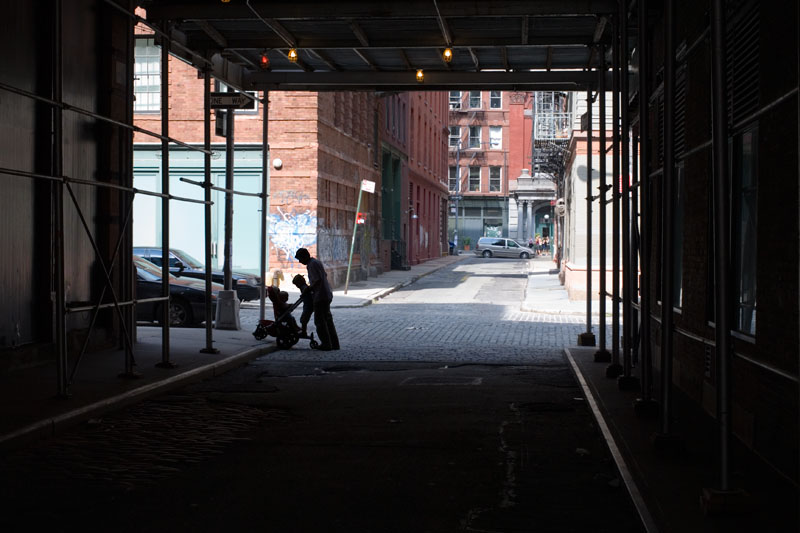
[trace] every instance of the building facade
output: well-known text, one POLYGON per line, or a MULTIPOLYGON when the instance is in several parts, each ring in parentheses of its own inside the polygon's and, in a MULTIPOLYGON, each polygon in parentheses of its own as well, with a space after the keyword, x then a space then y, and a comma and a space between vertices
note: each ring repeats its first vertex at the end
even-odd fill
POLYGON ((448 101, 449 113, 448 160, 448 187, 450 192, 449 237, 457 248, 468 247, 482 236, 509 236, 509 212, 508 207, 510 146, 512 142, 509 123, 511 102, 508 93, 501 91, 450 91, 448 101))

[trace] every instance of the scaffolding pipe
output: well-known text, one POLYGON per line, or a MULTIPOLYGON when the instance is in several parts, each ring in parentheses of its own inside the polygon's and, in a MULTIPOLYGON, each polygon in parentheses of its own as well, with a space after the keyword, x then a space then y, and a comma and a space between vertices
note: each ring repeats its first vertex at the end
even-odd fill
POLYGON ((651 211, 651 179, 648 174, 648 165, 650 156, 649 121, 649 101, 648 78, 650 70, 647 14, 648 0, 639 0, 638 40, 639 46, 639 101, 640 171, 641 214, 642 213, 640 236, 641 264, 641 322, 640 327, 641 351, 641 400, 649 402, 652 398, 652 356, 650 328, 651 302, 650 283, 651 263, 650 265, 652 216, 651 211))
POLYGON ((586 200, 586 216, 587 222, 586 229, 587 233, 586 246, 586 337, 592 337, 592 159, 593 155, 592 136, 593 138, 592 109, 593 105, 592 98, 592 91, 590 87, 586 92, 587 116, 586 159, 586 185, 587 189, 586 200))
MULTIPOLYGON (((233 225, 233 199, 234 195, 230 192, 225 192, 224 237, 224 261, 223 265, 224 285, 224 289, 227 291, 233 290, 232 275, 232 247, 233 225)), ((234 127, 235 123, 234 116, 234 109, 227 109, 225 118, 226 122, 226 188, 230 191, 234 189, 234 127)), ((232 88, 228 87, 228 92, 235 92, 232 88)))
POLYGON ((610 354, 607 349, 606 328, 606 304, 607 284, 606 280, 607 236, 607 206, 606 193, 608 189, 607 184, 607 162, 606 109, 605 78, 606 70, 605 55, 606 49, 605 45, 600 45, 600 63, 598 84, 599 106, 599 141, 600 145, 599 158, 599 232, 599 348, 594 357, 595 362, 610 362, 610 354))
POLYGON ((714 182, 714 220, 715 314, 715 335, 717 366, 717 409, 719 458, 719 489, 726 492, 730 487, 729 473, 730 467, 729 443, 730 439, 730 356, 731 352, 730 277, 730 251, 729 247, 730 231, 730 184, 728 163, 728 136, 726 88, 725 8, 723 0, 714 0, 712 4, 712 89, 714 97, 712 110, 714 182))
POLYGON ((628 380, 626 388, 631 388, 632 354, 631 346, 632 336, 631 298, 632 298, 631 282, 633 278, 631 248, 630 169, 630 124, 628 111, 629 104, 628 59, 628 46, 627 1, 619 2, 620 52, 619 56, 620 80, 620 114, 621 182, 621 225, 623 314, 622 318, 623 336, 622 356, 624 381, 620 383, 621 387, 628 380))
MULTIPOLYGON (((165 139, 169 138, 169 55, 170 41, 165 39, 162 43, 161 50, 161 155, 161 192, 168 195, 170 191, 169 159, 170 151, 169 142, 165 139)), ((170 248, 170 202, 166 199, 161 199, 162 237, 161 247, 162 253, 162 297, 170 297, 170 272, 169 268, 170 248)), ((172 301, 167 304, 161 306, 162 334, 162 354, 161 361, 155 366, 165 368, 170 368, 174 366, 169 362, 171 314, 172 301)), ((126 365, 126 373, 132 370, 126 365)))
POLYGON ((205 346, 199 352, 213 354, 219 352, 213 346, 213 333, 212 329, 213 321, 212 302, 211 297, 212 293, 211 244, 212 229, 211 220, 212 215, 211 208, 211 134, 210 111, 210 69, 206 67, 203 71, 204 130, 204 198, 205 202, 204 211, 204 237, 205 249, 204 254, 205 272, 204 276, 205 286, 205 346))
POLYGON ((664 72, 664 167, 662 193, 662 243, 661 266, 662 273, 661 344, 661 428, 663 436, 670 434, 673 339, 673 261, 674 257, 673 226, 673 184, 675 172, 674 159, 674 108, 675 86, 675 0, 666 0, 665 7, 664 72))
MULTIPOLYGON (((65 229, 64 210, 64 180, 53 185, 53 209, 55 240, 54 245, 54 259, 53 263, 54 273, 55 311, 55 342, 57 350, 57 388, 58 396, 66 398, 69 394, 67 378, 68 360, 66 336, 65 269, 64 236, 65 229)), ((52 66, 53 82, 53 99, 60 102, 63 95, 62 17, 62 0, 55 0, 53 12, 53 62, 52 66)), ((52 173, 60 179, 63 172, 63 114, 62 107, 53 107, 52 173)))
POLYGON ((620 285, 620 193, 619 189, 620 183, 620 45, 619 33, 621 21, 617 19, 613 25, 612 72, 612 121, 613 125, 612 170, 612 182, 611 186, 612 196, 612 337, 612 353, 611 364, 607 370, 607 378, 616 378, 621 374, 619 341, 620 335, 620 318, 619 313, 620 285))
POLYGON ((268 199, 269 177, 270 155, 268 136, 269 130, 269 108, 268 91, 263 91, 262 108, 262 176, 261 209, 260 274, 259 318, 264 321, 266 314, 266 305, 265 301, 266 291, 266 273, 268 269, 269 261, 268 232, 268 199))

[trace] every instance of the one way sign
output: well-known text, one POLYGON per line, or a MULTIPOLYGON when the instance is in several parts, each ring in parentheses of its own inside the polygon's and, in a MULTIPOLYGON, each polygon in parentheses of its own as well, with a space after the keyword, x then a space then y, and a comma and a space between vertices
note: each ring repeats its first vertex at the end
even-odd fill
POLYGON ((209 98, 210 108, 215 109, 254 109, 254 99, 250 96, 244 93, 232 92, 211 92, 209 98))

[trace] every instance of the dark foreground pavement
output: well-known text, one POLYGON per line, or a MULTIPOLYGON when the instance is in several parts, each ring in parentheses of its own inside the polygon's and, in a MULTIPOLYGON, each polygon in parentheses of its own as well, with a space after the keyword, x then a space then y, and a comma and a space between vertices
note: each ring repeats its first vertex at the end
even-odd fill
POLYGON ((142 403, 4 458, 1 501, 8 512, 0 513, 1 531, 58 530, 160 531, 513 532, 644 531, 568 362, 557 352, 533 365, 501 366, 470 364, 454 367, 428 363, 320 363, 276 362, 267 355, 225 375, 142 403))

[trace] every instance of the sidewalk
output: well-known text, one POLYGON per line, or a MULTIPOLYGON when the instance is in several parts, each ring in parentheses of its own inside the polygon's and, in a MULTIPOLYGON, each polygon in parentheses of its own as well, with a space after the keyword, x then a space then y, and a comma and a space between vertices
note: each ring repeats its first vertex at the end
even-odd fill
MULTIPOLYGON (((162 359, 161 329, 157 327, 138 327, 134 355, 138 378, 119 378, 124 369, 124 350, 112 350, 87 353, 79 364, 67 398, 57 397, 57 377, 55 363, 17 370, 0 377, 0 449, 18 446, 32 440, 57 434, 73 425, 94 419, 106 412, 183 385, 217 375, 276 349, 274 342, 254 340, 251 330, 213 330, 214 345, 219 354, 206 354, 199 351, 205 347, 205 328, 171 328, 169 360, 175 368, 161 368, 156 366, 162 359)), ((350 284, 346 296, 342 287, 334 291, 334 308, 365 306, 433 272, 469 256, 441 257, 412 267, 407 271, 391 271, 370 279, 350 284)), ((76 354, 69 354, 68 375, 74 370, 76 354)), ((290 300, 295 301, 299 294, 289 281, 287 289, 291 286, 290 300)))

